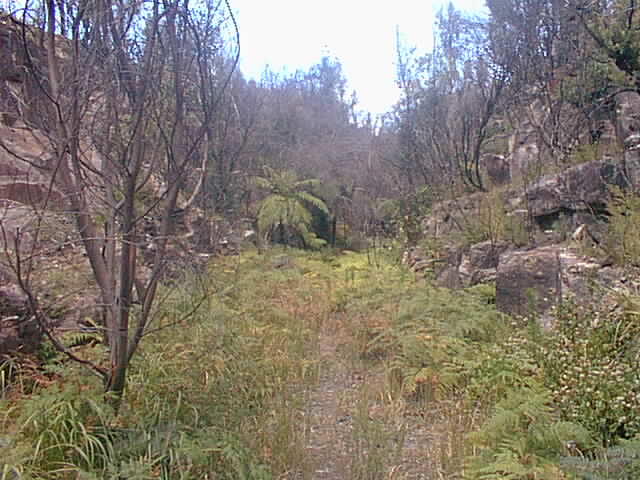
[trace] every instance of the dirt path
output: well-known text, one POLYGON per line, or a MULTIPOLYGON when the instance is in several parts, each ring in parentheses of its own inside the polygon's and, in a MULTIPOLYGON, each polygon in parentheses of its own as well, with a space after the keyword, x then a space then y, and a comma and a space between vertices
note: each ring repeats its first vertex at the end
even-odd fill
POLYGON ((343 333, 341 320, 333 318, 323 326, 318 338, 319 376, 317 383, 306 394, 305 426, 306 452, 306 472, 289 478, 299 480, 432 480, 444 478, 441 467, 443 451, 439 449, 448 442, 443 436, 443 413, 426 406, 408 405, 403 399, 392 400, 386 390, 386 379, 382 364, 362 362, 353 358, 353 347, 348 344, 348 336, 343 333))
POLYGON ((344 345, 339 344, 341 336, 335 324, 329 324, 324 327, 319 337, 320 372, 317 384, 307 392, 305 419, 306 450, 309 469, 306 476, 298 477, 308 480, 413 480, 442 478, 437 473, 431 447, 438 435, 433 428, 437 422, 436 415, 429 415, 430 420, 407 410, 404 400, 393 402, 384 392, 384 373, 380 367, 367 366, 351 359, 344 345))
POLYGON ((350 478, 349 471, 351 464, 353 420, 350 410, 344 403, 345 396, 352 396, 358 388, 362 377, 350 370, 348 363, 339 353, 335 333, 324 327, 319 337, 319 379, 317 385, 308 393, 306 417, 307 452, 311 467, 311 480, 340 480, 350 478))

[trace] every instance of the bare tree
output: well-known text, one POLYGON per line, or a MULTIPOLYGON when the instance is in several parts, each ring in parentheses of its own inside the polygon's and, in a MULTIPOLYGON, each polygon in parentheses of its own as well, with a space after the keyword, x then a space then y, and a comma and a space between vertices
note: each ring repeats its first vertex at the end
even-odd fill
MULTIPOLYGON (((219 58, 225 54, 221 30, 230 17, 235 26, 228 3, 205 0, 197 4, 186 1, 113 2, 109 0, 90 3, 59 2, 49 0, 42 5, 46 19, 46 60, 41 61, 34 38, 40 33, 29 24, 29 14, 41 6, 27 6, 22 22, 15 21, 22 33, 22 48, 30 78, 39 86, 38 101, 31 104, 30 127, 46 137, 51 158, 43 165, 33 165, 51 178, 51 187, 64 195, 69 216, 73 218, 99 289, 105 316, 105 336, 110 348, 109 366, 91 365, 91 370, 103 379, 106 391, 120 398, 125 388, 127 368, 143 337, 149 331, 159 284, 166 266, 166 256, 174 230, 174 223, 181 193, 196 164, 201 166, 199 174, 204 176, 206 168, 198 159, 205 159, 219 96, 229 82, 233 69, 218 70, 219 58), (141 224, 148 217, 159 223, 150 245, 143 241, 141 224), (142 247, 152 248, 153 261, 150 273, 144 276, 138 253, 142 247), (132 306, 135 300, 141 306, 133 312, 132 306)), ((29 296, 32 309, 57 347, 69 354, 48 329, 45 313, 27 277, 22 276, 21 286, 29 296)))
POLYGON ((435 190, 451 191, 451 186, 459 183, 465 188, 484 190, 485 186, 480 166, 480 160, 485 146, 497 132, 495 119, 502 111, 503 97, 510 78, 503 68, 491 61, 488 50, 488 27, 487 22, 465 18, 450 5, 446 11, 442 10, 438 17, 438 31, 437 42, 432 53, 413 59, 399 47, 398 80, 405 94, 398 106, 398 131, 403 152, 398 165, 405 169, 409 185, 421 179, 421 185, 429 185, 435 190))

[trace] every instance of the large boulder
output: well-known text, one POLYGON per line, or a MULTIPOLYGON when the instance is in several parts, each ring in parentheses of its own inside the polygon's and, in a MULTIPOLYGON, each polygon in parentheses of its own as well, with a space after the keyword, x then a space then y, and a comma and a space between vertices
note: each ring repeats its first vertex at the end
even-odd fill
POLYGON ((609 189, 614 186, 624 188, 628 186, 627 177, 622 165, 618 163, 601 161, 596 161, 578 165, 567 170, 560 174, 546 176, 527 189, 524 195, 515 196, 513 202, 514 206, 527 206, 533 217, 540 217, 563 211, 575 212, 589 210, 602 210, 609 200, 609 189))
POLYGON ((497 270, 496 285, 496 305, 498 309, 509 314, 526 315, 536 312, 543 312, 559 302, 561 295, 561 283, 559 255, 561 248, 556 246, 551 246, 528 250, 523 250, 507 252, 501 256, 497 270))
POLYGON ((504 242, 500 242, 485 241, 473 245, 451 250, 445 263, 445 267, 439 272, 436 278, 436 283, 442 287, 451 288, 463 288, 472 286, 481 283, 487 283, 495 281, 496 275, 496 271, 499 261, 500 255, 508 249, 509 245, 504 242))
POLYGON ((30 352, 36 349, 40 342, 42 333, 36 321, 29 312, 28 304, 26 295, 15 285, 0 286, 0 355, 18 352, 30 352))
POLYGON ((498 309, 506 313, 518 315, 536 314, 546 324, 548 318, 545 314, 553 307, 565 301, 593 305, 600 308, 604 305, 615 306, 619 300, 619 295, 636 291, 640 286, 637 273, 629 272, 621 268, 604 264, 596 259, 583 255, 568 247, 554 245, 533 249, 507 252, 501 256, 497 271, 496 284, 496 304, 498 309))

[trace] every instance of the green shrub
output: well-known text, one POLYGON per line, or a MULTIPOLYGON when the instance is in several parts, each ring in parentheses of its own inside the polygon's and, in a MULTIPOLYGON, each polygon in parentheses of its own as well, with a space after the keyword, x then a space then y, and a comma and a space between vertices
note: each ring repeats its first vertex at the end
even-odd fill
POLYGON ((555 402, 564 418, 587 427, 604 447, 612 445, 622 438, 632 438, 640 433, 640 419, 637 414, 640 409, 640 372, 638 368, 640 328, 640 318, 638 312, 629 307, 623 312, 604 313, 594 309, 579 308, 573 305, 565 305, 556 315, 557 331, 549 338, 543 364, 546 383, 553 392, 555 402))

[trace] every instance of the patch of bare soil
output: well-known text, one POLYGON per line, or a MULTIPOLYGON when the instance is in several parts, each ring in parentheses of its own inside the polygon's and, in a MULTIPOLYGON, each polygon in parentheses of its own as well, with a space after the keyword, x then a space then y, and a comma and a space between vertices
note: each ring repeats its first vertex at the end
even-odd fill
POLYGON ((353 422, 349 406, 342 403, 342 398, 347 394, 353 394, 359 387, 362 377, 356 372, 350 370, 347 359, 341 358, 338 348, 335 332, 328 332, 325 327, 319 336, 319 382, 308 395, 306 418, 306 432, 308 457, 310 461, 313 480, 333 480, 350 478, 348 474, 351 461, 353 422))

